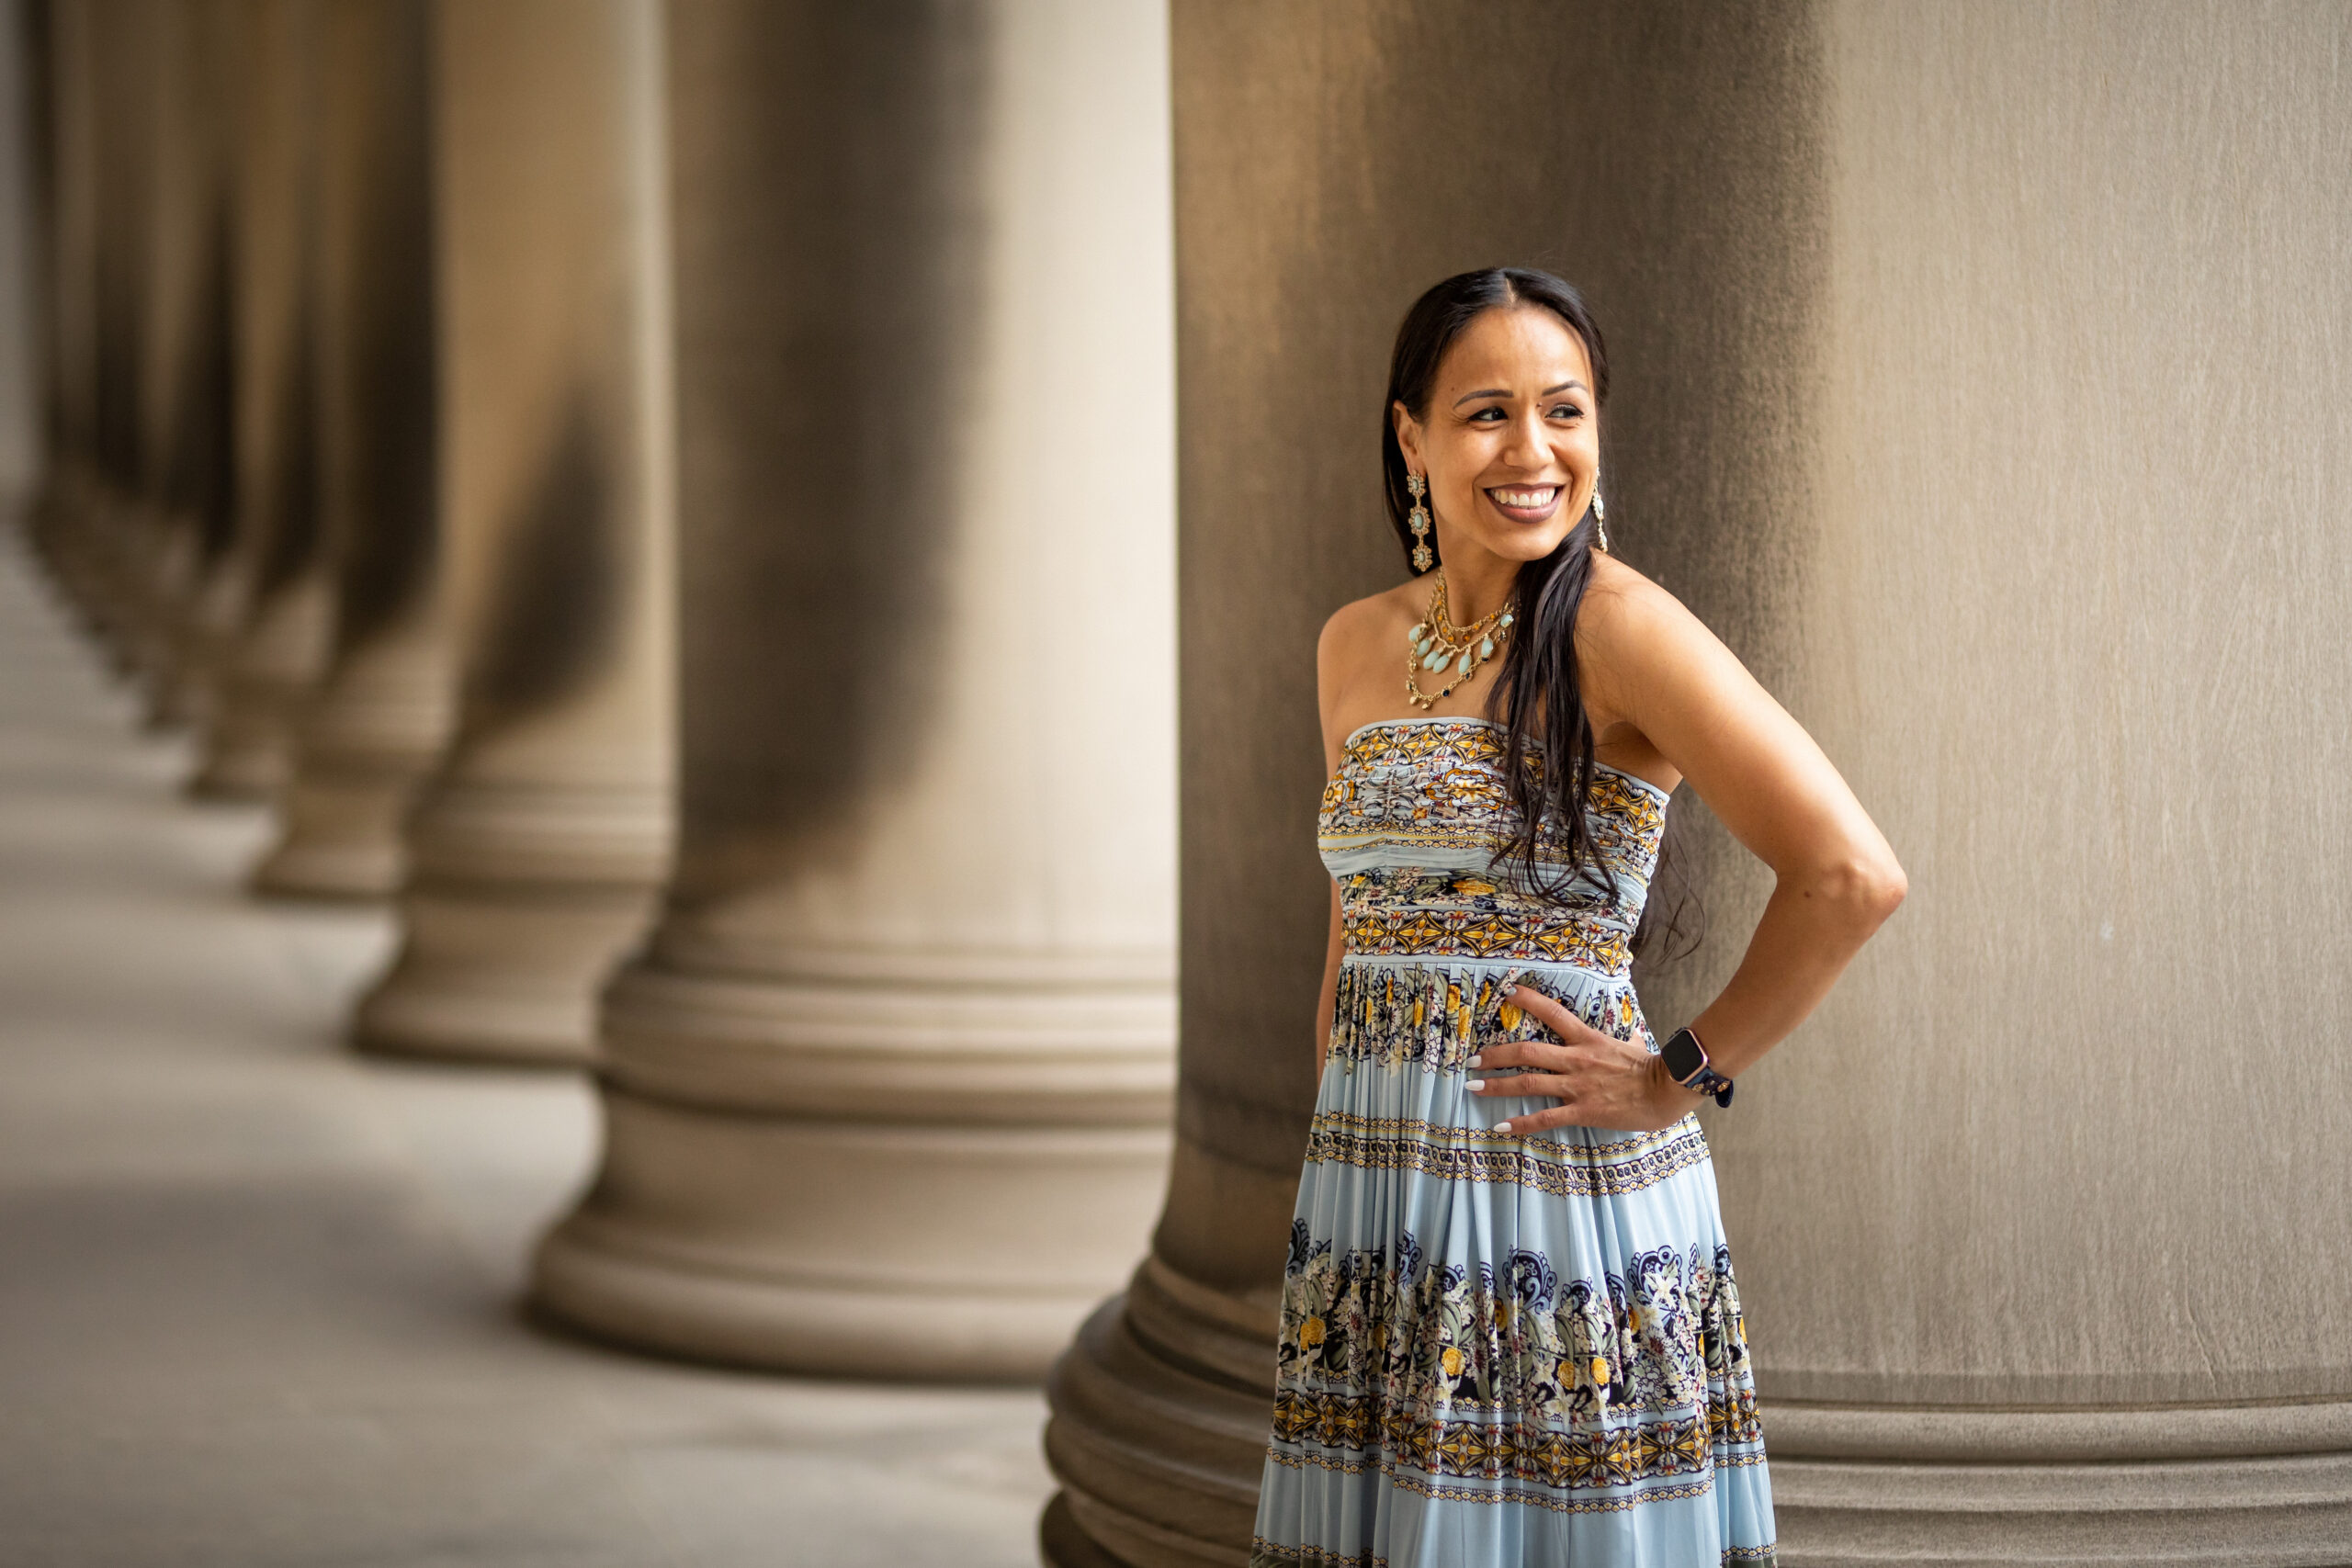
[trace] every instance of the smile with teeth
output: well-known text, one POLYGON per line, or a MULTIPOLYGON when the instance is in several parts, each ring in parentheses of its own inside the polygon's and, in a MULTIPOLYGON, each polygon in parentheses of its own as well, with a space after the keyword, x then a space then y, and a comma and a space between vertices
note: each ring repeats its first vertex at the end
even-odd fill
POLYGON ((1548 506, 1559 493, 1561 487, 1557 485, 1519 488, 1490 487, 1488 492, 1498 505, 1517 509, 1536 509, 1548 506))

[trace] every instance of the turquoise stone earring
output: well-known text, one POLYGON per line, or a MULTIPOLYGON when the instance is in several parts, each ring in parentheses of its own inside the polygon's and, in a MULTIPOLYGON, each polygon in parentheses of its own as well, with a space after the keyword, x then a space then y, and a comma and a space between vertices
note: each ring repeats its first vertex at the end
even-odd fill
POLYGON ((1427 482, 1421 475, 1408 472, 1407 487, 1414 503, 1408 514, 1408 525, 1415 539, 1411 558, 1416 573, 1426 573, 1434 562, 1433 553, 1426 541, 1430 525, 1430 514, 1421 501, 1427 491, 1427 482))

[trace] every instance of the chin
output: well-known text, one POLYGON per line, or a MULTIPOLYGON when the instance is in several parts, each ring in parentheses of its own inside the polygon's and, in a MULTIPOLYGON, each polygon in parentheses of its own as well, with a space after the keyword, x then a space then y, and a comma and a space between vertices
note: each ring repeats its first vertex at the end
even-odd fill
POLYGON ((1572 531, 1571 527, 1547 523, 1544 525, 1513 526, 1507 532, 1498 531, 1479 540, 1495 556, 1521 564, 1543 560, 1556 550, 1572 531))

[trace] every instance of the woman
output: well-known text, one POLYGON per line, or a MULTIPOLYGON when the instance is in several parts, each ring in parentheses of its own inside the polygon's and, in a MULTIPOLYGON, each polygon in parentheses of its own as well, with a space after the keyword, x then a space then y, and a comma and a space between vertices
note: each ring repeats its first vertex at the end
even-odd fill
POLYGON ((1321 1082, 1286 1271, 1278 1393, 1252 1563, 1689 1568, 1774 1561, 1771 1508, 1741 1315, 1696 1105, 1729 1102, 1737 1079, 1813 1010, 1905 890, 1891 850, 1815 744, 1676 599, 1609 555, 1598 484, 1607 366, 1601 337, 1575 290, 1541 272, 1492 268, 1441 282, 1408 311, 1394 350, 1384 444, 1391 515, 1417 576, 1332 616, 1317 649, 1328 768, 1319 842, 1335 887, 1318 1046, 1321 1082), (1662 1046, 1649 1032, 1629 982, 1630 959, 1671 791, 1685 779, 1779 880, 1743 961, 1721 996, 1662 1046))

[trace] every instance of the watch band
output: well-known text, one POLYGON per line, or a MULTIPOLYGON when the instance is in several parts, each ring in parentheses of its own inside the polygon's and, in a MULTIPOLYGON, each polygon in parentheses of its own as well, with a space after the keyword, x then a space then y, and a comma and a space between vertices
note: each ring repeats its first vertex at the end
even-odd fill
POLYGON ((1712 1099, 1720 1107, 1728 1107, 1734 1096, 1734 1080, 1713 1070, 1711 1058, 1694 1032, 1687 1027, 1677 1032, 1660 1051, 1669 1075, 1674 1076, 1676 1057, 1696 1056, 1696 1065, 1674 1079, 1681 1086, 1712 1099))

